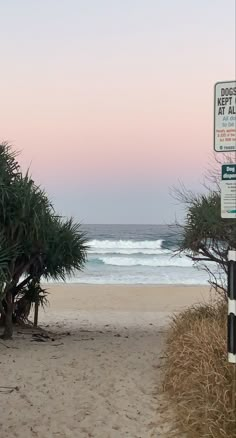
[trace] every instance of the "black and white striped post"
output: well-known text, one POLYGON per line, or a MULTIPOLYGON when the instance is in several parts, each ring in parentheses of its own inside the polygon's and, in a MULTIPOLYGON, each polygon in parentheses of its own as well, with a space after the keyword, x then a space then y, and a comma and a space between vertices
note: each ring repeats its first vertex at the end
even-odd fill
POLYGON ((229 250, 228 253, 228 362, 236 364, 236 250, 229 250))
MULTIPOLYGON (((228 118, 232 111, 231 99, 223 101, 226 103, 222 111, 222 97, 227 95, 234 96, 236 89, 236 80, 231 81, 217 82, 214 87, 214 150, 217 152, 235 152, 235 164, 231 163, 222 165, 221 196, 221 218, 234 220, 236 221, 236 200, 235 196, 236 184, 236 141, 235 136, 236 122, 236 118, 232 117, 228 123, 228 118), (221 136, 221 131, 224 134, 221 136)), ((228 362, 236 364, 236 249, 232 249, 228 251, 228 362)), ((234 367, 234 373, 236 377, 236 367, 234 367)), ((234 383, 236 386, 236 378, 234 378, 234 383)), ((236 223, 235 224, 235 233, 236 231, 236 223)))

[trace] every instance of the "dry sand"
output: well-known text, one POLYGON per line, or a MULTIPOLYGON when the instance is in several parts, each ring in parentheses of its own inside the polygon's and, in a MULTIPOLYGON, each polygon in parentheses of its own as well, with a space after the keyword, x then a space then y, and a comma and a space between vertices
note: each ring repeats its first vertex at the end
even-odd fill
POLYGON ((160 390, 160 369, 163 359, 166 327, 171 313, 193 303, 209 299, 208 287, 112 286, 87 286, 69 285, 50 287, 50 307, 40 314, 40 325, 50 331, 50 337, 40 342, 36 341, 32 329, 16 329, 14 341, 0 342, 0 437, 5 438, 78 438, 96 437, 101 438, 133 438, 164 437, 170 425, 160 390), (4 392, 3 386, 18 388, 4 392))

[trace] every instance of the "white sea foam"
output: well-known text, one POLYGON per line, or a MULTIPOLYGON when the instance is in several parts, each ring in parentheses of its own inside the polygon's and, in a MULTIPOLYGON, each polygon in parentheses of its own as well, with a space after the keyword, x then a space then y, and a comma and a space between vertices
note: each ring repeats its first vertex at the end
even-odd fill
POLYGON ((154 250, 161 249, 162 247, 163 240, 161 239, 157 239, 159 240, 151 240, 153 241, 147 240, 143 241, 125 240, 91 240, 88 244, 90 248, 90 250, 94 251, 105 250, 112 250, 115 252, 119 252, 117 251, 126 249, 135 250, 154 250))
POLYGON ((168 284, 199 285, 204 285, 208 284, 208 280, 206 275, 202 272, 196 271, 195 275, 187 275, 187 273, 178 275, 177 271, 173 272, 169 272, 165 275, 156 275, 153 273, 148 272, 148 282, 146 276, 141 273, 136 272, 135 274, 127 274, 119 272, 114 273, 109 275, 104 275, 98 274, 93 276, 92 273, 81 273, 77 276, 67 279, 67 283, 92 284, 153 284, 164 285, 168 284))
POLYGON ((120 266, 136 266, 159 267, 166 267, 170 266, 177 267, 192 267, 194 262, 185 257, 157 257, 144 258, 140 257, 131 257, 133 258, 125 257, 111 257, 105 256, 98 258, 101 262, 107 265, 120 266))
POLYGON ((93 255, 108 254, 115 254, 120 255, 118 254, 125 255, 157 255, 168 254, 172 254, 171 250, 165 249, 147 249, 137 248, 129 249, 117 248, 119 249, 113 248, 103 248, 105 249, 100 248, 96 248, 94 249, 90 249, 88 253, 93 255))

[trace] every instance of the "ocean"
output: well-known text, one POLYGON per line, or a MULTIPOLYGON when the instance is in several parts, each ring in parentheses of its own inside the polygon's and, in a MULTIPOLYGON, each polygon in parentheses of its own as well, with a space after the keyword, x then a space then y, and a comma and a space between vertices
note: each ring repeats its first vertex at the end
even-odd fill
POLYGON ((82 228, 86 233, 89 240, 89 249, 87 262, 82 272, 78 272, 75 277, 68 279, 69 282, 77 283, 96 284, 156 284, 165 285, 170 284, 200 285, 208 283, 208 277, 207 273, 194 267, 192 262, 186 255, 178 256, 174 255, 180 235, 177 232, 177 228, 173 228, 165 225, 83 225, 82 228))

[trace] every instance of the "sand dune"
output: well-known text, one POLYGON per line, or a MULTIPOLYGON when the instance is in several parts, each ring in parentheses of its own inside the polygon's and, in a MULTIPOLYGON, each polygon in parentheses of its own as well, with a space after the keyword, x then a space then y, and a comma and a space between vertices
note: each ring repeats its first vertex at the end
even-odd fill
POLYGON ((165 413, 158 413, 158 409, 163 403, 162 396, 158 387, 164 347, 166 326, 169 315, 185 306, 208 297, 208 289, 203 287, 105 286, 85 286, 72 285, 51 287, 50 307, 46 311, 40 313, 40 325, 51 332, 48 338, 42 338, 40 343, 31 329, 16 331, 14 340, 0 344, 0 360, 1 364, 0 385, 12 387, 12 392, 0 393, 0 408, 1 436, 5 438, 28 438, 34 437, 83 438, 87 437, 110 438, 133 438, 162 437, 168 425, 162 421, 167 418, 165 413))

